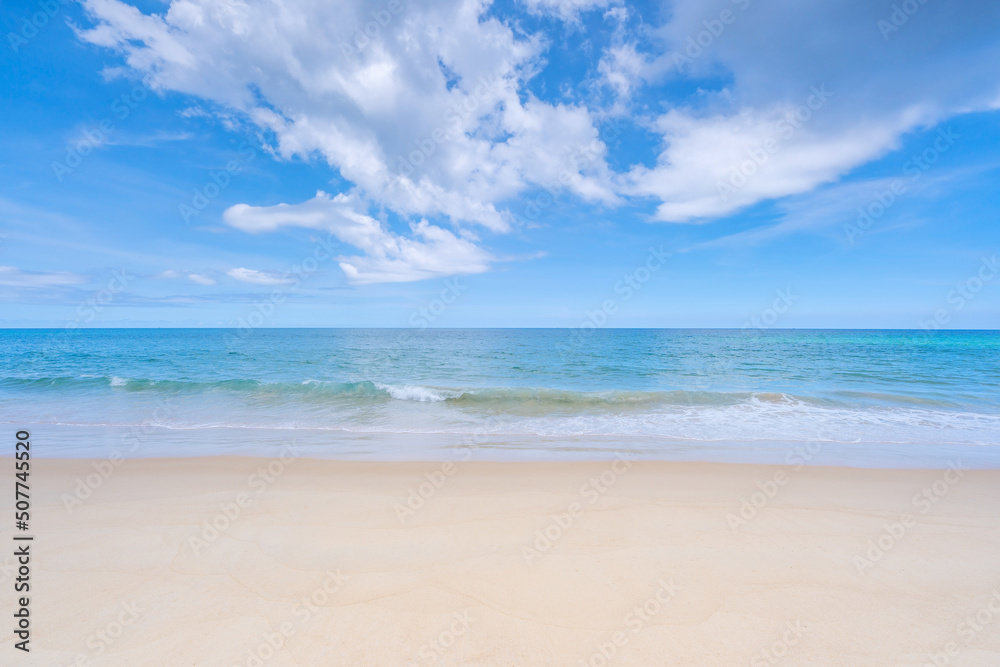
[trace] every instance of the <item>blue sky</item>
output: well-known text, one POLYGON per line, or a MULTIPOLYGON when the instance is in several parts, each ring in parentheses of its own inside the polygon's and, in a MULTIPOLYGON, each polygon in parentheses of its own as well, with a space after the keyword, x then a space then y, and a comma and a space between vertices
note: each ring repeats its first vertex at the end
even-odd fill
POLYGON ((1000 7, 990 3, 842 2, 822 7, 758 0, 640 3, 588 0, 465 2, 275 0, 249 4, 232 0, 17 2, 3 3, 0 188, 0 296, 3 326, 234 326, 251 318, 265 326, 579 326, 591 320, 610 327, 890 327, 998 328, 1000 312, 998 205, 1000 201, 1000 7))

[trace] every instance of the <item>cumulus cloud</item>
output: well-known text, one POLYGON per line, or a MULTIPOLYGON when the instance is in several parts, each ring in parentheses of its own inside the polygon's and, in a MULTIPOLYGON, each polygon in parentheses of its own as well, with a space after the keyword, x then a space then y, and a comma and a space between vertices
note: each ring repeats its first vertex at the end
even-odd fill
POLYGON ((658 217, 668 221, 684 221, 724 215, 759 201, 807 191, 839 176, 895 146, 905 119, 889 119, 819 132, 809 126, 812 119, 824 113, 824 107, 835 95, 823 86, 807 92, 800 104, 777 105, 766 109, 747 109, 738 114, 696 118, 683 111, 671 111, 659 117, 654 125, 668 144, 654 168, 635 167, 628 176, 625 188, 635 194, 655 196, 662 201, 657 210, 658 217))
POLYGON ((454 223, 471 222, 502 232, 509 226, 498 204, 536 185, 564 188, 589 201, 615 202, 609 174, 600 161, 578 168, 572 152, 599 139, 586 107, 541 102, 522 85, 533 75, 542 50, 541 39, 516 35, 510 27, 486 15, 489 3, 472 0, 415 0, 381 8, 360 0, 280 0, 272 4, 219 3, 212 0, 173 0, 164 14, 146 14, 118 0, 87 0, 84 5, 97 26, 80 32, 84 40, 122 51, 128 64, 156 89, 185 92, 237 111, 277 138, 276 153, 283 157, 319 155, 355 185, 364 196, 406 216, 448 216, 454 223))
MULTIPOLYGON (((407 238, 391 232, 378 220, 359 210, 361 203, 356 195, 342 193, 332 197, 321 190, 314 198, 302 203, 258 207, 241 204, 231 207, 224 212, 223 219, 226 224, 249 233, 271 232, 286 227, 299 227, 328 231, 340 241, 364 252, 363 256, 338 257, 338 264, 353 284, 404 282, 449 275, 478 273, 486 271, 492 258, 488 252, 447 230, 422 220, 411 225, 412 238, 407 238)), ((238 279, 251 281, 259 272, 235 268, 228 275, 238 279)))
POLYGON ((722 76, 732 79, 720 92, 701 92, 691 103, 668 109, 649 123, 664 142, 654 167, 635 166, 621 182, 622 191, 659 200, 657 218, 668 221, 697 221, 725 215, 759 201, 809 191, 897 148, 903 135, 961 113, 997 108, 1000 79, 995 63, 1000 59, 1000 5, 965 2, 916 4, 917 12, 895 16, 893 7, 856 0, 833 3, 763 3, 678 0, 671 4, 672 19, 658 30, 660 49, 639 57, 623 45, 605 56, 608 82, 620 91, 653 80, 700 80, 722 76), (816 108, 815 90, 826 90, 832 95, 816 108))
MULTIPOLYGON (((147 14, 120 0, 84 0, 93 25, 78 32, 84 40, 121 52, 128 66, 156 90, 184 92, 272 137, 277 158, 323 159, 350 183, 348 193, 270 207, 251 202, 227 210, 227 224, 254 233, 294 226, 328 229, 365 254, 342 259, 341 267, 356 284, 486 270, 491 255, 473 243, 470 229, 507 233, 511 220, 507 205, 537 188, 559 189, 587 203, 613 206, 629 199, 649 198, 662 221, 706 221, 760 202, 807 192, 897 148, 905 135, 958 114, 1000 107, 1000 3, 915 3, 916 12, 895 17, 894 7, 857 0, 828 3, 674 0, 643 17, 635 7, 611 0, 524 0, 523 7, 577 22, 582 11, 603 10, 611 37, 588 71, 615 95, 610 106, 598 96, 584 103, 541 99, 531 83, 545 65, 567 54, 547 52, 560 42, 499 20, 486 0, 415 0, 377 5, 361 0, 276 0, 266 3, 172 0, 164 12, 147 14), (652 160, 634 153, 615 156, 613 172, 595 118, 630 117, 655 138, 652 160), (412 222, 409 236, 397 235, 368 214, 381 208, 412 222)), ((197 103, 187 113, 208 113, 197 103)))

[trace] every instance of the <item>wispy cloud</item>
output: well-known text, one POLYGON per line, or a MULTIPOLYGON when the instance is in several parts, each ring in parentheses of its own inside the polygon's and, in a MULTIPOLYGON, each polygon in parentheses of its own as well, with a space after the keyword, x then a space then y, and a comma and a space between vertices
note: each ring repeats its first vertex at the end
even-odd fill
POLYGON ((0 266, 0 285, 19 287, 50 287, 74 285, 87 281, 83 276, 68 272, 47 272, 25 271, 12 266, 0 266))
POLYGON ((194 136, 189 132, 183 131, 158 131, 147 134, 129 133, 118 133, 112 138, 105 141, 103 145, 109 146, 154 147, 164 143, 171 142, 187 141, 194 136))
POLYGON ((187 277, 191 281, 197 284, 207 286, 215 285, 217 281, 210 277, 199 274, 194 273, 190 273, 187 277))
POLYGON ((154 274, 153 279, 162 280, 180 279, 185 278, 194 283, 205 286, 210 286, 218 283, 215 279, 207 275, 191 272, 186 272, 170 269, 154 274))
POLYGON ((889 230, 921 223, 926 220, 912 218, 912 203, 926 201, 945 196, 955 183, 975 179, 998 167, 992 162, 933 172, 927 171, 911 172, 834 184, 782 201, 777 207, 778 214, 772 222, 697 244, 679 251, 684 252, 724 247, 759 245, 796 233, 806 232, 832 235, 840 242, 851 242, 852 235, 845 233, 845 228, 855 225, 871 206, 884 213, 865 219, 865 233, 882 233, 889 230), (891 205, 887 208, 881 203, 880 196, 884 198, 895 192, 891 205))
POLYGON ((241 282, 258 285, 267 286, 292 284, 294 280, 290 278, 251 269, 243 268, 234 268, 226 272, 230 277, 241 282))

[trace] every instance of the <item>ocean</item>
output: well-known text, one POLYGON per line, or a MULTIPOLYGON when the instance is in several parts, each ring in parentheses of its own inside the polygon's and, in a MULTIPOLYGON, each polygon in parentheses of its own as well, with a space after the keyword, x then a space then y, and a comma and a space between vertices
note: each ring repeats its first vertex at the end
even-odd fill
POLYGON ((292 442, 308 456, 378 460, 462 458, 533 460, 607 457, 622 451, 639 458, 935 468, 957 460, 974 468, 1000 465, 1000 331, 502 329, 79 329, 75 330, 0 330, 0 419, 11 433, 22 427, 33 431, 35 456, 199 456, 226 454, 264 455, 292 442))

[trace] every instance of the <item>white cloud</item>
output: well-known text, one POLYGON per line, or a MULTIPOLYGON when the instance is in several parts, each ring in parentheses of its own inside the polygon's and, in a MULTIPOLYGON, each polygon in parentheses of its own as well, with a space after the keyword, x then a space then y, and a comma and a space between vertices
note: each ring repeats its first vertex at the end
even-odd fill
POLYGON ((628 100, 637 86, 641 84, 646 64, 644 57, 637 52, 635 43, 621 43, 608 48, 598 65, 598 69, 605 83, 612 88, 620 99, 628 100))
POLYGON ((68 272, 46 272, 24 271, 12 266, 0 266, 0 285, 4 286, 25 287, 47 287, 72 285, 85 282, 84 277, 68 272))
POLYGON ((206 275, 188 272, 187 274, 176 270, 170 269, 161 272, 153 276, 154 279, 177 279, 185 277, 192 282, 201 285, 208 286, 217 284, 216 280, 206 275))
POLYGON ((153 276, 154 279, 174 279, 180 277, 181 274, 177 271, 171 269, 169 270, 165 270, 153 276))
POLYGON ((897 145, 900 125, 907 121, 874 123, 828 131, 815 131, 810 127, 811 119, 825 113, 818 101, 825 93, 813 93, 808 91, 801 105, 779 105, 766 110, 748 109, 739 114, 697 118, 684 111, 671 111, 658 118, 655 126, 668 144, 654 168, 637 167, 629 174, 624 187, 632 194, 654 196, 662 201, 657 210, 659 219, 670 221, 686 221, 724 215, 760 201, 808 191, 823 183, 833 181, 856 166, 885 153, 897 145), (814 101, 815 110, 804 104, 807 99, 814 101))
POLYGON ((401 12, 384 14, 374 41, 360 32, 373 20, 371 3, 360 0, 281 0, 272 4, 217 3, 213 0, 174 0, 164 15, 147 15, 117 0, 86 0, 85 8, 98 25, 79 34, 88 41, 123 51, 127 61, 155 89, 185 92, 238 112, 277 137, 276 153, 283 158, 320 156, 357 187, 362 196, 407 217, 448 216, 455 224, 476 223, 498 232, 509 228, 499 206, 527 189, 538 185, 563 188, 589 201, 616 202, 608 171, 599 159, 578 168, 573 154, 599 140, 587 108, 542 102, 526 91, 524 84, 535 73, 544 44, 539 37, 515 35, 511 28, 486 15, 490 4, 479 0, 416 0, 403 3, 401 12))
MULTIPOLYGON (((340 194, 333 197, 319 191, 314 198, 300 204, 281 204, 265 207, 255 207, 242 204, 231 207, 224 212, 223 219, 230 226, 251 233, 270 232, 286 227, 302 227, 329 231, 339 240, 364 252, 364 256, 338 257, 339 265, 352 283, 359 284, 390 282, 404 282, 449 275, 478 273, 486 271, 492 258, 488 253, 471 242, 426 221, 411 224, 412 239, 389 232, 381 222, 360 211, 361 203, 356 195, 340 194)), ((235 271, 249 271, 245 269, 234 269, 230 275, 235 271)))
POLYGON ((651 127, 662 137, 663 147, 653 168, 636 167, 620 182, 623 192, 658 199, 657 218, 668 221, 702 220, 725 215, 762 200, 807 192, 897 148, 905 133, 933 125, 956 114, 997 107, 1000 79, 995 63, 1000 61, 1000 5, 974 5, 964 11, 943 3, 928 3, 886 40, 877 22, 888 17, 893 8, 857 0, 834 3, 789 3, 711 2, 679 0, 671 4, 672 19, 658 31, 661 49, 641 56, 618 44, 604 55, 605 82, 622 94, 656 78, 731 77, 732 83, 719 93, 700 92, 688 106, 672 108, 652 120, 651 127), (788 113, 804 105, 814 88, 825 88, 834 96, 787 137, 778 126, 788 113), (757 168, 746 162, 771 137, 777 137, 777 149, 757 168), (720 189, 743 164, 751 174, 741 186, 720 195, 720 189), (719 21, 722 11, 728 11, 726 24, 719 21))
POLYGON ((567 22, 578 23, 580 13, 607 7, 613 4, 617 4, 619 0, 522 0, 524 5, 533 13, 549 13, 554 14, 567 22))
POLYGON ((285 285, 295 282, 290 278, 246 268, 233 268, 226 272, 230 277, 241 282, 264 286, 285 285))
POLYGON ((214 285, 217 283, 213 278, 199 274, 193 273, 189 273, 187 277, 191 281, 197 284, 207 286, 214 285))
MULTIPOLYGON (((668 22, 654 28, 635 9, 614 0, 525 0, 524 7, 578 23, 581 12, 604 8, 612 39, 589 73, 615 94, 613 105, 540 101, 529 84, 546 62, 564 55, 545 53, 558 42, 493 19, 488 0, 407 0, 394 12, 361 0, 276 0, 267 4, 205 0, 172 0, 164 14, 146 14, 118 0, 84 0, 95 26, 79 33, 85 41, 121 51, 128 66, 157 91, 177 91, 201 99, 184 113, 211 113, 252 125, 274 139, 277 158, 323 159, 351 184, 351 205, 327 196, 284 207, 231 208, 229 224, 252 232, 335 217, 341 234, 368 234, 396 247, 395 255, 368 254, 345 262, 354 281, 412 279, 445 271, 443 257, 464 257, 457 270, 485 270, 490 255, 470 242, 470 224, 499 233, 510 231, 505 205, 536 187, 559 188, 588 203, 615 205, 627 197, 653 199, 661 221, 701 221, 724 216, 761 201, 807 192, 895 149, 905 134, 958 114, 1000 106, 1000 3, 978 3, 959 10, 946 3, 926 3, 887 39, 878 24, 893 8, 860 0, 831 3, 760 3, 747 0, 674 0, 660 9, 668 22), (654 162, 612 172, 593 118, 630 115, 659 138, 654 162), (366 215, 379 207, 407 219, 448 218, 454 231, 420 221, 408 238, 393 235, 366 215), (789 134, 781 124, 809 101, 812 88, 824 88, 834 95, 789 134), (742 169, 772 138, 777 144, 764 161, 742 169)), ((366 254, 379 243, 355 245, 366 254)))

